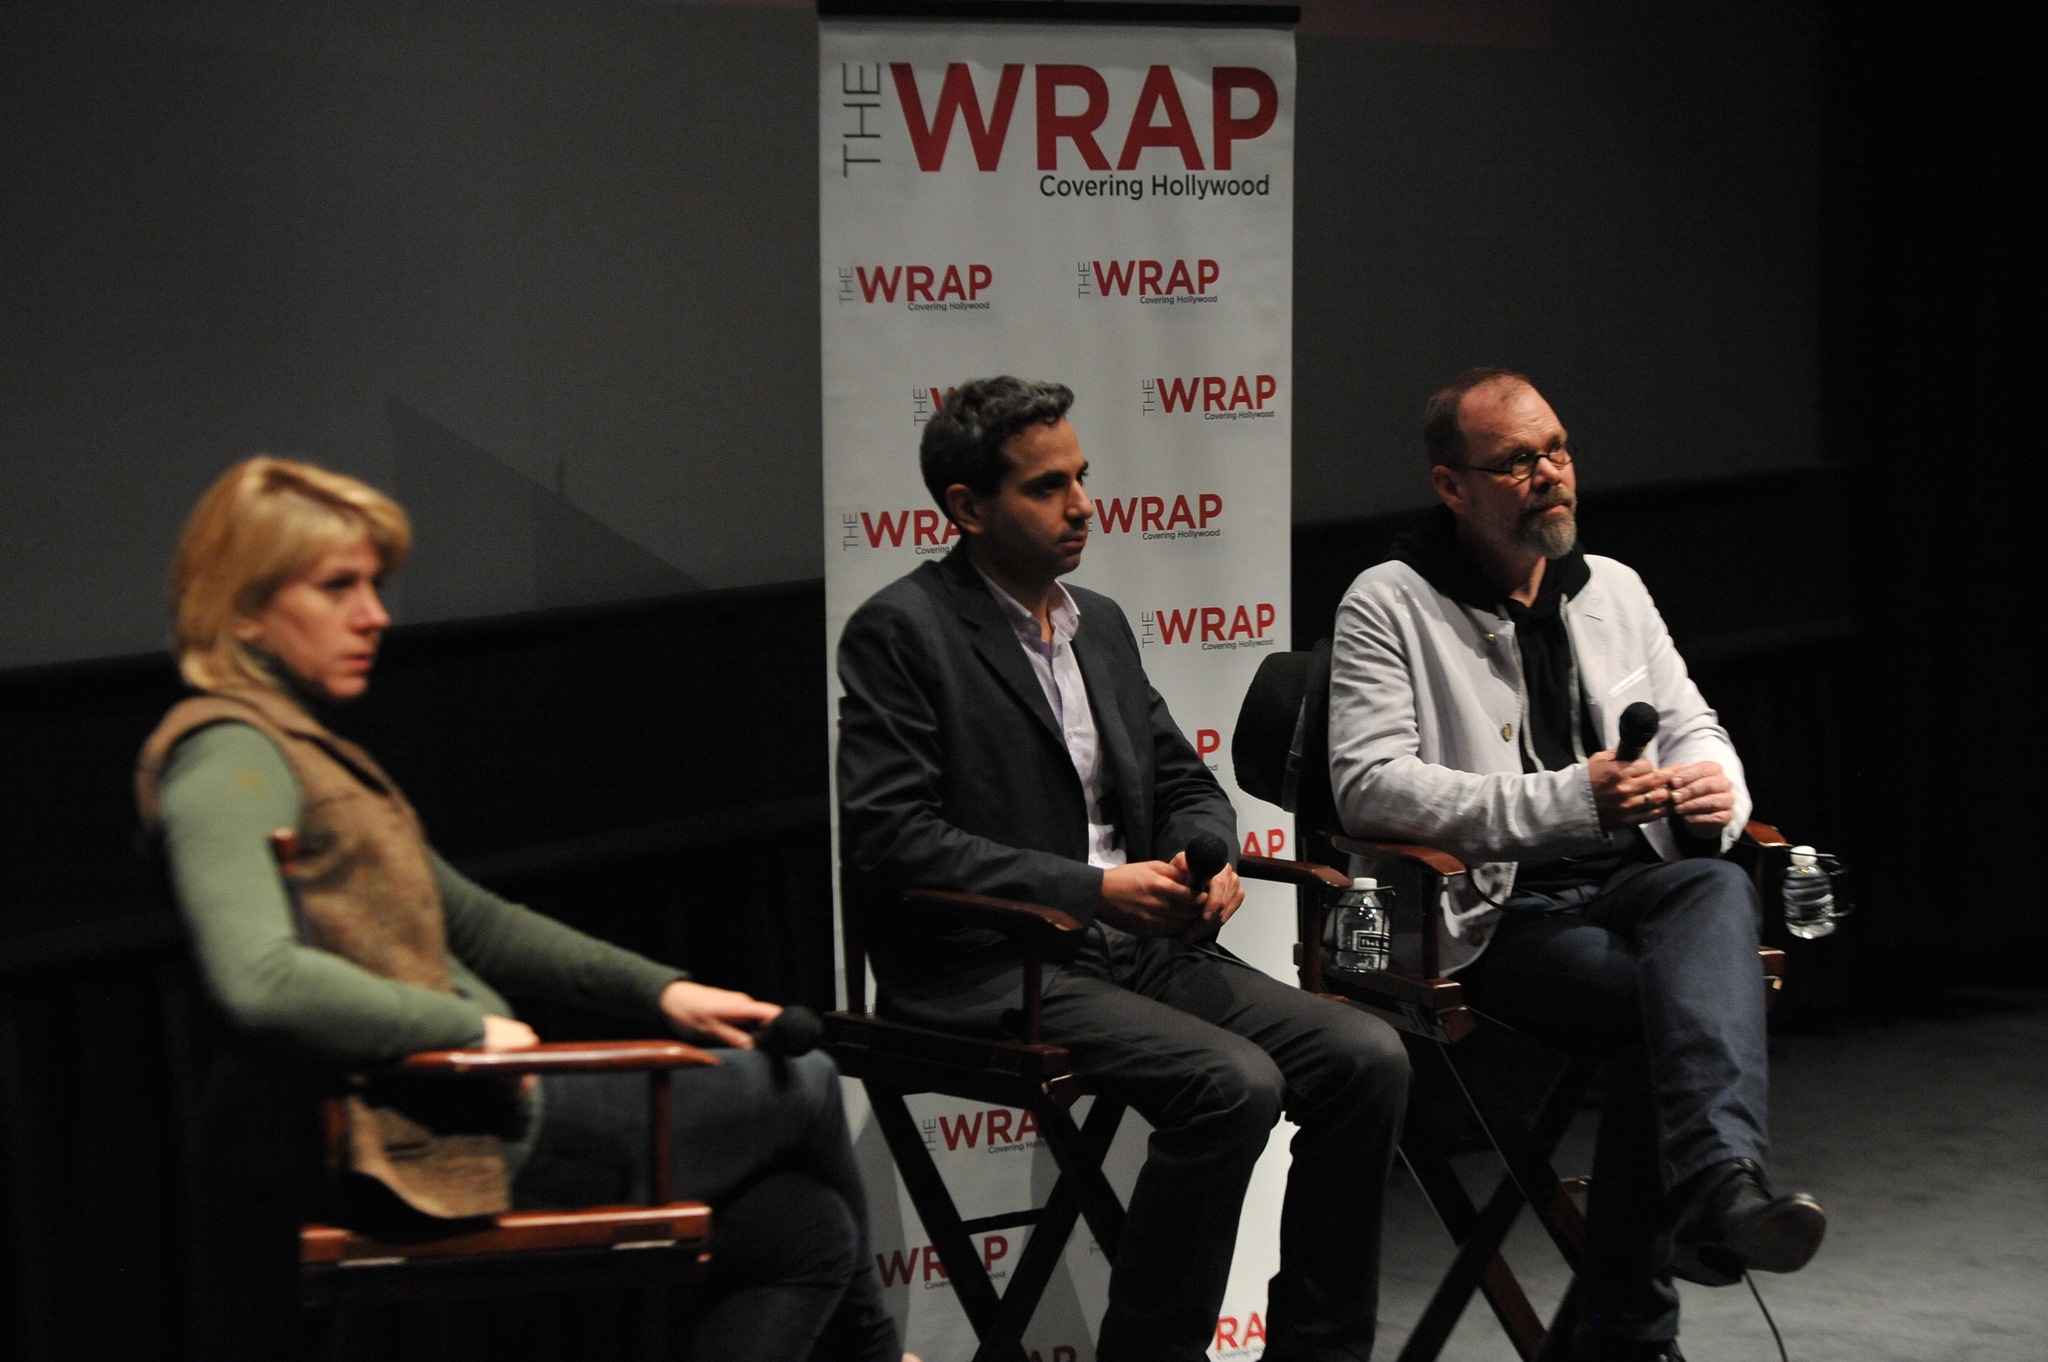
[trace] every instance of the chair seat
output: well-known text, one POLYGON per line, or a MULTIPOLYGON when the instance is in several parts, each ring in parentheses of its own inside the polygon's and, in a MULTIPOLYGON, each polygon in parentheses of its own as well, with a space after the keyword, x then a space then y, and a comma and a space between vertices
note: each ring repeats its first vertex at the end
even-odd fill
POLYGON ((1357 1003, 1378 1014, 1402 1031, 1446 1043, 1455 1043, 1471 1033, 1477 1025, 1463 1001, 1461 984, 1449 979, 1428 979, 1395 971, 1357 971, 1324 964, 1321 977, 1329 996, 1357 1003))
POLYGON ((1070 1052, 1061 1047, 986 1037, 960 1035, 894 1022, 859 1013, 835 1012, 824 1016, 827 1041, 833 1048, 852 1047, 887 1056, 982 1071, 993 1071, 1041 1082, 1071 1074, 1070 1052))
POLYGON ((388 1264, 417 1259, 550 1251, 674 1247, 709 1240, 711 1208, 700 1202, 676 1202, 661 1206, 623 1205, 560 1211, 512 1212, 481 1219, 478 1228, 417 1242, 393 1243, 374 1239, 335 1225, 307 1224, 300 1229, 301 1264, 388 1264))

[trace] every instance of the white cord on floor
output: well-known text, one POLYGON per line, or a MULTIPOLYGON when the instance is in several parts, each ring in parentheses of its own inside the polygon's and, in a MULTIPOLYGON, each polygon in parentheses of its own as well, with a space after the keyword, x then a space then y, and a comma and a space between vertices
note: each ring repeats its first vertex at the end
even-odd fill
POLYGON ((1789 1362, 1789 1358, 1781 1335, 1770 1312, 1764 1302, 1751 1274, 1745 1269, 1743 1276, 1776 1342, 1781 1362, 1789 1362))

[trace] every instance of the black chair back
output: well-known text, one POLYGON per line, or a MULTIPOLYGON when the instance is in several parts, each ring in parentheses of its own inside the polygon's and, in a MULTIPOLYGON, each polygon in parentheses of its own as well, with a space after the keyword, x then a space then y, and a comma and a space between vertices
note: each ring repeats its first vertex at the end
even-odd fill
POLYGON ((1328 838, 1341 829, 1329 778, 1329 703, 1332 641, 1324 637, 1311 650, 1271 654, 1262 661, 1240 707, 1231 750, 1235 778, 1241 789, 1296 814, 1302 859, 1325 863, 1339 863, 1328 838))

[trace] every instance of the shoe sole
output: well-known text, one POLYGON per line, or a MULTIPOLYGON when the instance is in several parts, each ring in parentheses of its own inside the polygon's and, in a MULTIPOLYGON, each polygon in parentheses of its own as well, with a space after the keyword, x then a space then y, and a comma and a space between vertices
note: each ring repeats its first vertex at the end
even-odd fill
POLYGON ((1787 1274, 1805 1267, 1816 1254, 1826 1231, 1826 1215, 1817 1201, 1803 1193, 1785 1197, 1733 1229, 1725 1241, 1726 1251, 1751 1269, 1787 1274))
POLYGON ((1743 1265, 1728 1249, 1707 1245, 1694 1245, 1687 1249, 1681 1248, 1676 1253, 1669 1269, 1673 1276, 1698 1285, 1717 1288, 1732 1285, 1741 1280, 1743 1265))

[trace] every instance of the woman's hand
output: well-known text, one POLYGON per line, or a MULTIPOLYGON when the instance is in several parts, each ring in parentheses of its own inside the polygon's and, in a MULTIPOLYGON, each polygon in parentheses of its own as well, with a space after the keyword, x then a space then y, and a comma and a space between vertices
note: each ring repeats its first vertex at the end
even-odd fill
POLYGON ((768 1023, 781 1014, 782 1008, 778 1005, 757 1000, 742 992, 720 989, 678 979, 667 986, 660 998, 661 1009, 673 1027, 684 1033, 713 1038, 726 1045, 741 1049, 753 1049, 753 1038, 730 1023, 736 1022, 768 1023))
POLYGON ((481 1048, 487 1052, 501 1052, 529 1048, 540 1044, 537 1034, 526 1024, 508 1017, 487 1014, 484 1019, 484 1036, 481 1048))

